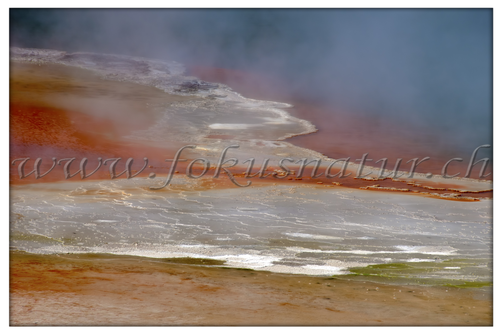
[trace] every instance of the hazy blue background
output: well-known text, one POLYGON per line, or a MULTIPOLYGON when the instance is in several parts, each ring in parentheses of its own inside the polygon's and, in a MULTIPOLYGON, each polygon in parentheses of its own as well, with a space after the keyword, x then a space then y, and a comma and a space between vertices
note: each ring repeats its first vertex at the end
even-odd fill
POLYGON ((86 51, 125 54, 177 61, 184 63, 268 72, 286 79, 292 91, 301 93, 304 97, 329 103, 337 107, 374 117, 402 119, 433 128, 444 133, 443 139, 463 150, 470 151, 477 146, 492 143, 492 9, 386 10, 382 9, 364 10, 353 9, 327 10, 139 10, 34 9, 26 10, 10 9, 11 46, 57 49, 67 51, 86 51))

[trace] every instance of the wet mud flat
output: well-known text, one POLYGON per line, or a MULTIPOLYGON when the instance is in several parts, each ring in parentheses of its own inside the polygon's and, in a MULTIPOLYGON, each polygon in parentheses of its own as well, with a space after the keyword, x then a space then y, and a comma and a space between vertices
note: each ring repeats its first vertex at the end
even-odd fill
POLYGON ((31 325, 395 325, 492 325, 492 295, 491 288, 462 289, 458 288, 381 284, 344 278, 292 275, 223 267, 218 262, 211 265, 172 263, 167 260, 97 254, 61 255, 37 255, 11 251, 10 258, 10 324, 14 326, 31 325))

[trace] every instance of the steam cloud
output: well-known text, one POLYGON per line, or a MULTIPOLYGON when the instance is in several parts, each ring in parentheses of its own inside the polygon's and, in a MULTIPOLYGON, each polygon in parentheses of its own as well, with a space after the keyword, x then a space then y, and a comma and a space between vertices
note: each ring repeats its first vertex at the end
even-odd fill
POLYGON ((492 143, 492 9, 408 9, 266 10, 205 10, 53 9, 10 9, 11 46, 57 49, 67 51, 83 51, 132 55, 191 64, 240 69, 272 73, 288 82, 290 92, 348 110, 384 120, 389 118, 425 125, 443 133, 445 139, 469 153, 476 146, 492 143))

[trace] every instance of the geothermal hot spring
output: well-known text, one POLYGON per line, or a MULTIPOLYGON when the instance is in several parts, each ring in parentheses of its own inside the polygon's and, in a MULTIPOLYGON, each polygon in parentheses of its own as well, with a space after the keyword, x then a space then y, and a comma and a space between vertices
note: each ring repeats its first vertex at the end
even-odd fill
MULTIPOLYGON (((364 172, 374 172, 365 178, 354 178, 359 166, 354 161, 346 166, 347 178, 312 177, 313 164, 306 165, 303 175, 299 175, 300 159, 320 159, 318 173, 323 172, 337 158, 345 158, 351 149, 358 158, 367 147, 376 160, 388 155, 391 173, 398 152, 386 143, 395 143, 398 135, 417 157, 424 157, 424 148, 417 144, 412 134, 404 130, 378 137, 380 141, 352 138, 353 146, 344 146, 344 151, 329 150, 329 143, 344 131, 349 136, 348 128, 371 129, 371 125, 346 115, 338 116, 338 132, 317 132, 323 114, 302 104, 267 101, 248 92, 200 69, 188 73, 181 64, 122 56, 12 48, 10 79, 11 161, 28 157, 23 178, 19 176, 20 159, 11 166, 10 249, 40 254, 103 253, 158 258, 196 258, 220 260, 221 266, 317 276, 350 275, 370 280, 431 285, 448 283, 460 286, 472 282, 488 286, 492 279, 492 181, 469 178, 444 179, 439 174, 446 159, 438 152, 430 152, 432 170, 420 165, 413 178, 378 177, 378 168, 365 167, 364 172), (133 158, 132 171, 137 176, 110 178, 110 161, 84 180, 78 172, 82 158, 88 158, 86 171, 89 175, 98 165, 98 159, 122 158, 115 166, 118 175, 127 159, 133 158), (253 183, 247 187, 236 186, 223 169, 219 178, 213 178, 222 150, 231 145, 239 145, 228 150, 225 159, 236 158, 238 162, 231 170, 238 184, 253 183), (73 177, 64 179, 64 160, 43 177, 27 176, 37 158, 42 158, 40 173, 51 170, 53 159, 76 158, 69 169, 73 177), (187 177, 186 169, 192 160, 205 158, 211 165, 201 178, 187 177), (183 150, 169 185, 157 190, 166 180, 174 154, 186 144, 196 147, 183 150), (258 173, 264 161, 269 159, 263 174, 276 173, 265 177, 245 177, 251 158, 255 158, 252 173, 258 173), (285 163, 295 173, 287 174, 278 166, 282 158, 291 158, 285 163)), ((191 165, 194 175, 204 173, 202 160, 191 165)), ((334 164, 330 174, 341 171, 341 164, 334 164)), ((450 173, 457 171, 452 163, 450 173)))

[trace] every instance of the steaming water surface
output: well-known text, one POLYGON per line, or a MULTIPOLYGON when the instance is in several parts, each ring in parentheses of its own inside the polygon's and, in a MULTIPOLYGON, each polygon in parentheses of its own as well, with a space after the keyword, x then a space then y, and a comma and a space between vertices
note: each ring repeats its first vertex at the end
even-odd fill
MULTIPOLYGON (((173 189, 153 192, 147 188, 159 181, 139 179, 93 182, 58 183, 17 186, 12 189, 12 205, 11 246, 27 251, 41 253, 90 252, 138 255, 153 257, 200 257, 226 260, 229 266, 284 272, 327 275, 345 273, 348 268, 378 263, 407 262, 439 262, 458 259, 471 260, 465 266, 447 269, 434 275, 470 280, 490 279, 491 233, 490 200, 468 204, 395 194, 378 194, 358 190, 315 188, 307 186, 258 186, 249 188, 215 189, 197 191, 197 181, 181 175, 174 180, 173 189)), ((452 267, 446 261, 444 268, 452 267)))

